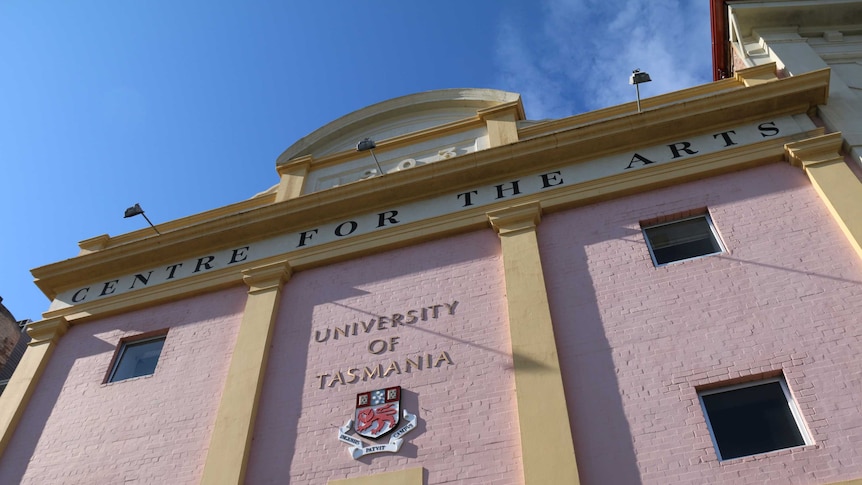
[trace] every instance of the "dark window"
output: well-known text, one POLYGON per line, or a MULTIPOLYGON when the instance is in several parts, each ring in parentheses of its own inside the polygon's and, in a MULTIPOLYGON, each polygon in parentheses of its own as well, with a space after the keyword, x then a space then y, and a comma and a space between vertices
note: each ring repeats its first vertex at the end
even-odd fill
POLYGON ((679 261, 722 252, 723 249, 713 229, 711 221, 707 215, 651 226, 643 228, 650 252, 654 262, 657 266, 679 261))
POLYGON ((166 337, 165 333, 155 336, 136 338, 121 341, 112 366, 107 382, 115 382, 136 377, 154 374, 166 337))
POLYGON ((724 460, 804 445, 810 442, 804 430, 799 413, 782 378, 702 392, 700 398, 713 439, 720 459, 724 460))

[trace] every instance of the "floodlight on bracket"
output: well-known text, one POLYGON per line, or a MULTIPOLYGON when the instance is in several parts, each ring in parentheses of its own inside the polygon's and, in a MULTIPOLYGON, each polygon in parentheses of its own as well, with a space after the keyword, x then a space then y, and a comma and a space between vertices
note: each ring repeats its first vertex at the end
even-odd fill
POLYGON ((652 81, 649 74, 645 72, 641 72, 640 69, 634 69, 630 78, 629 83, 636 86, 637 100, 637 108, 639 113, 641 112, 640 97, 639 88, 639 84, 652 81))
POLYGON ((149 224, 155 231, 159 235, 161 235, 157 228, 153 224, 145 214, 139 203, 136 203, 135 205, 126 209, 124 214, 124 218, 128 218, 133 217, 138 215, 142 215, 149 224))
POLYGON ((376 146, 375 142, 371 139, 366 137, 356 145, 356 151, 361 152, 366 151, 370 151, 377 167, 379 175, 383 175, 383 172, 378 160, 373 150, 376 146))

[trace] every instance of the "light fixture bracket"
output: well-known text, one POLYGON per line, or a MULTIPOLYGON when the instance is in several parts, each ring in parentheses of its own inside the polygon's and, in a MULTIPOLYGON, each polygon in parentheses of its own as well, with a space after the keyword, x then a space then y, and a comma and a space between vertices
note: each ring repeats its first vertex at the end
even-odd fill
POLYGON ((162 235, 158 230, 145 214, 139 203, 136 203, 135 205, 126 209, 124 214, 124 218, 128 218, 133 217, 138 215, 142 215, 148 223, 158 235, 162 235))

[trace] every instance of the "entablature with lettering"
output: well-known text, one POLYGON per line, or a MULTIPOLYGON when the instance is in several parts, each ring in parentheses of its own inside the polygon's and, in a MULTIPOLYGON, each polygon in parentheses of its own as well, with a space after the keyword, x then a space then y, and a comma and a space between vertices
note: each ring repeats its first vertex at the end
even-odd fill
POLYGON ((95 237, 92 252, 33 270, 40 288, 55 301, 46 316, 99 313, 111 301, 130 305, 176 296, 177 292, 196 290, 242 282, 242 270, 274 260, 287 260, 296 271, 337 260, 487 225, 486 212, 517 203, 540 201, 544 211, 560 210, 600 198, 607 198, 748 166, 783 160, 785 142, 809 136, 813 125, 805 114, 826 100, 829 82, 828 69, 779 80, 775 79, 737 89, 721 89, 710 95, 698 87, 675 94, 681 100, 638 113, 614 116, 566 129, 558 124, 553 132, 365 180, 278 201, 248 202, 238 210, 211 211, 208 217, 192 218, 162 235, 128 240, 119 246, 95 237))

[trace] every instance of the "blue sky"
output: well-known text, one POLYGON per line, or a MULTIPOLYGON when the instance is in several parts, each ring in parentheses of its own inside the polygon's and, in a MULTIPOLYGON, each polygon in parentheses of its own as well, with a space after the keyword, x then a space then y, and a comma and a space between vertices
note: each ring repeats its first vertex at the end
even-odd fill
POLYGON ((529 119, 562 117, 634 100, 628 76, 635 67, 651 73, 653 82, 642 87, 643 98, 711 81, 708 0, 474 0, 423 2, 369 1, 172 1, 160 0, 44 1, 6 0, 0 4, 0 162, 2 182, 0 193, 0 297, 17 318, 39 319, 50 303, 32 282, 29 269, 76 256, 78 241, 102 234, 117 235, 144 227, 143 218, 123 219, 124 208, 140 202, 153 223, 163 222, 243 200, 277 183, 274 160, 287 146, 331 120, 373 103, 416 92, 454 87, 487 87, 521 93, 529 119))

